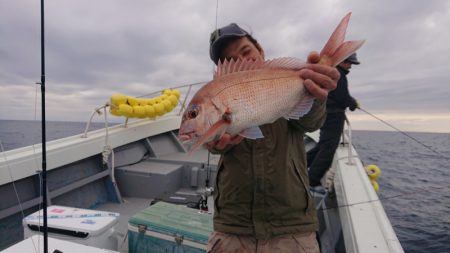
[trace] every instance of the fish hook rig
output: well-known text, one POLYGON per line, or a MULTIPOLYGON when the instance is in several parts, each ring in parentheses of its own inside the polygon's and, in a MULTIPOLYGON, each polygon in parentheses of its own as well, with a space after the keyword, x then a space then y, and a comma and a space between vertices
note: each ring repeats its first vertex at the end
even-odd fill
POLYGON ((111 96, 109 106, 110 104, 110 113, 115 116, 122 116, 128 118, 154 118, 158 116, 162 116, 167 113, 172 111, 179 103, 180 91, 177 89, 166 89, 161 92, 162 94, 159 96, 151 98, 138 98, 118 93, 111 96))

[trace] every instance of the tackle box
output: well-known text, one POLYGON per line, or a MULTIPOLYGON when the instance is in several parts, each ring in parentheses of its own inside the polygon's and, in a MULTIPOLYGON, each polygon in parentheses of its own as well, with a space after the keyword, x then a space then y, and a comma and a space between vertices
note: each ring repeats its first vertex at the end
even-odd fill
POLYGON ((180 252, 189 253, 201 253, 206 252, 206 248, 209 236, 213 231, 213 219, 212 214, 201 212, 197 209, 194 209, 184 206, 160 201, 136 214, 129 219, 128 226, 128 231, 129 253, 142 253, 146 252, 161 253, 176 253, 180 252))

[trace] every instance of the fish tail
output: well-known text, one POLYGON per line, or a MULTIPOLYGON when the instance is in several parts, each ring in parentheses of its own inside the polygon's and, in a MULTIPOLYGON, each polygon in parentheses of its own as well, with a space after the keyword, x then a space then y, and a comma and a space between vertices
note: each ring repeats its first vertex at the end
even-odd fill
POLYGON ((344 60, 362 46, 365 40, 352 41, 348 41, 344 42, 346 30, 350 19, 351 11, 343 18, 334 31, 330 37, 320 53, 320 61, 319 63, 331 66, 335 66, 344 60))

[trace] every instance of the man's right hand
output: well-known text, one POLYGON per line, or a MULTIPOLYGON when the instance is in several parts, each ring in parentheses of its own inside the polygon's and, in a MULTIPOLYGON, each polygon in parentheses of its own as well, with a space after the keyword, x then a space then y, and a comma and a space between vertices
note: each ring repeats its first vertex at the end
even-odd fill
POLYGON ((311 95, 317 99, 322 100, 326 99, 329 91, 334 90, 337 86, 337 82, 340 77, 340 73, 336 68, 329 66, 318 64, 320 60, 320 55, 316 52, 311 52, 308 57, 307 63, 308 63, 304 69, 300 70, 300 78, 304 79, 304 83, 305 88, 309 91, 311 95))
POLYGON ((222 150, 228 145, 230 144, 233 145, 239 144, 244 138, 243 136, 237 135, 232 137, 230 134, 226 133, 217 141, 212 141, 205 144, 205 149, 206 147, 209 151, 211 149, 222 150))

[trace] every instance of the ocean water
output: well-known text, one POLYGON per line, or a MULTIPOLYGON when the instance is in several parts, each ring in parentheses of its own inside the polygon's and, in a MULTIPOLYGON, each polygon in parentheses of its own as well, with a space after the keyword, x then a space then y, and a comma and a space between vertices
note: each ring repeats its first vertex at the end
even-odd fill
MULTIPOLYGON (((398 132, 378 131, 353 131, 353 143, 359 155, 365 164, 376 164, 381 168, 382 174, 377 180, 380 186, 379 195, 386 212, 406 253, 450 253, 450 134, 432 133, 407 133, 424 144, 438 153, 436 153, 398 132)), ((29 145, 40 142, 40 123, 32 121, 18 121, 0 120, 0 138, 5 150, 8 150, 29 145)), ((51 140, 83 133, 86 123, 72 122, 47 122, 47 139, 51 140)), ((103 123, 94 123, 90 129, 96 129, 104 127, 103 123)))
MULTIPOLYGON (((6 120, 0 120, 0 139, 5 151, 35 144, 41 143, 41 122, 39 121, 6 120)), ((51 121, 46 123, 46 139, 48 141, 84 133, 86 126, 86 122, 69 122, 51 121)), ((102 128, 104 127, 104 123, 99 123, 93 122, 90 126, 90 131, 102 128)), ((110 123, 109 126, 114 125, 110 123)))
POLYGON ((398 132, 354 131, 353 136, 354 146, 365 164, 376 164, 381 168, 382 174, 377 180, 380 186, 379 196, 387 214, 406 253, 421 253, 425 252, 450 253, 450 134, 434 133, 406 133, 430 148, 438 152, 436 153, 398 132))

